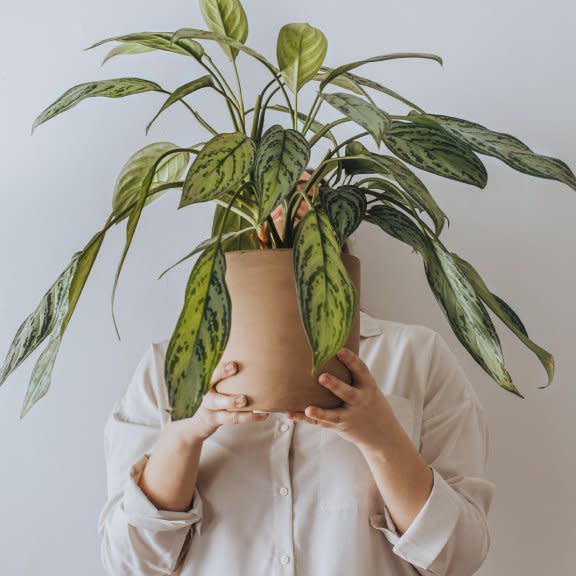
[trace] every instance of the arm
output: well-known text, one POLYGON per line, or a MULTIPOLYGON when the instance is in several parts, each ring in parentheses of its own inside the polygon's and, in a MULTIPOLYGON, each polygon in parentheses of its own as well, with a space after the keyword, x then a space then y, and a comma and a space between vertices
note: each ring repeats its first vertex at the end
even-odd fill
POLYGON ((393 545, 393 552, 414 565, 420 575, 432 576, 470 576, 478 570, 487 555, 490 543, 487 516, 494 494, 495 485, 485 478, 489 438, 483 410, 473 389, 462 368, 444 340, 435 333, 425 397, 420 454, 416 456, 414 447, 407 447, 405 438, 400 437, 399 445, 406 448, 388 453, 373 451, 367 454, 367 459, 386 504, 385 513, 374 519, 372 526, 380 530, 393 545), (423 495, 427 490, 429 475, 424 470, 424 461, 429 467, 433 481, 429 496, 423 501, 423 495), (404 487, 403 474, 414 474, 412 481, 404 487))
POLYGON ((151 496, 156 495, 154 501, 148 497, 141 486, 142 474, 153 452, 158 465, 163 461, 160 453, 167 454, 166 459, 176 460, 178 454, 183 459, 182 469, 190 470, 198 467, 200 445, 188 451, 183 443, 177 443, 175 431, 167 426, 168 416, 163 410, 167 403, 162 395, 162 360, 157 344, 152 344, 138 364, 125 394, 115 406, 105 426, 105 450, 107 473, 108 499, 100 514, 98 528, 102 539, 101 546, 102 561, 108 573, 115 576, 138 574, 144 576, 168 575, 174 573, 181 551, 191 535, 194 524, 199 532, 202 515, 202 499, 193 482, 186 487, 194 492, 188 500, 190 505, 179 510, 163 510, 160 503, 168 495, 152 481, 151 496))

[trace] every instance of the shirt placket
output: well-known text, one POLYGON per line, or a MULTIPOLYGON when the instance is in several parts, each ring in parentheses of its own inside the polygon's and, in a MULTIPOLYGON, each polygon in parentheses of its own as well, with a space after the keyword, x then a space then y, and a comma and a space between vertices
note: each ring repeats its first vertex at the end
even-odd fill
POLYGON ((293 539, 293 497, 290 476, 290 464, 289 459, 294 427, 294 422, 278 413, 274 429, 274 438, 271 450, 271 464, 273 515, 273 529, 274 557, 275 567, 274 574, 281 576, 295 576, 294 548, 293 539))

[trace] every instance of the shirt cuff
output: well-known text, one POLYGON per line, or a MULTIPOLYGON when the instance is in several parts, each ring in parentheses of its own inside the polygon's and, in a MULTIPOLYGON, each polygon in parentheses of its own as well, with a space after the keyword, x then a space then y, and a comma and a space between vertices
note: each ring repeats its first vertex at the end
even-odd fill
POLYGON ((408 562, 424 569, 429 567, 447 543, 455 528, 459 515, 459 501, 451 486, 447 482, 434 468, 430 467, 433 472, 433 486, 427 500, 406 531, 400 536, 386 506, 383 514, 375 514, 370 517, 370 524, 375 528, 381 531, 393 545, 392 551, 397 555, 408 562))
POLYGON ((150 454, 146 454, 137 462, 131 466, 129 477, 126 483, 124 493, 124 510, 129 524, 135 527, 155 531, 167 531, 195 525, 197 534, 201 534, 201 526, 203 503, 197 488, 195 486, 191 507, 186 511, 174 511, 158 509, 147 497, 138 484, 144 468, 150 454))

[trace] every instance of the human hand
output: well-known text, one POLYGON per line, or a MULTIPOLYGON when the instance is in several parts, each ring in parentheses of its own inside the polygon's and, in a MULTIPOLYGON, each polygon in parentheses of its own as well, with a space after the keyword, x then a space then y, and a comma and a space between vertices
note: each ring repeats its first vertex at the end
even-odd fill
POLYGON ((348 348, 342 348, 336 356, 346 365, 352 374, 353 385, 350 385, 336 377, 327 373, 322 373, 318 379, 320 383, 345 402, 341 408, 325 409, 315 406, 307 406, 304 412, 286 412, 289 418, 333 430, 345 439, 354 443, 362 450, 381 449, 395 442, 400 425, 389 403, 369 369, 360 357, 348 348))
POLYGON ((173 422, 171 426, 180 426, 184 435, 199 439, 203 441, 210 436, 223 424, 239 424, 262 421, 268 417, 268 413, 255 413, 251 411, 238 411, 233 409, 247 405, 247 399, 245 395, 223 394, 216 391, 215 387, 219 382, 236 373, 238 367, 236 362, 231 361, 231 370, 227 371, 223 362, 219 363, 213 373, 208 392, 203 396, 202 403, 192 417, 173 422))

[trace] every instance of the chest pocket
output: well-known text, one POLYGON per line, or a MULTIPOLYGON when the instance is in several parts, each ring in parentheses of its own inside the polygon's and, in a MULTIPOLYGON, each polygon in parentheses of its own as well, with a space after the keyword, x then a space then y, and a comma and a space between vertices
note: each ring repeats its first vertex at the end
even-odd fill
MULTIPOLYGON (((329 511, 343 513, 368 511, 376 509, 381 501, 381 497, 365 459, 359 449, 353 443, 341 438, 335 431, 325 428, 319 428, 320 438, 318 462, 319 484, 317 491, 319 508, 324 511, 329 511)), ((396 417, 407 434, 414 444, 414 414, 410 399, 397 395, 386 395, 387 399, 396 417)))

